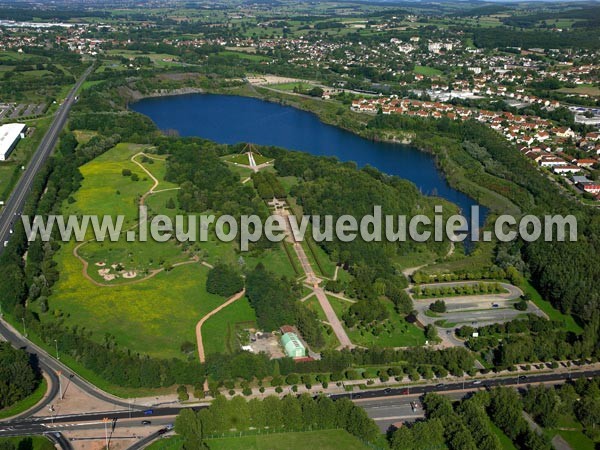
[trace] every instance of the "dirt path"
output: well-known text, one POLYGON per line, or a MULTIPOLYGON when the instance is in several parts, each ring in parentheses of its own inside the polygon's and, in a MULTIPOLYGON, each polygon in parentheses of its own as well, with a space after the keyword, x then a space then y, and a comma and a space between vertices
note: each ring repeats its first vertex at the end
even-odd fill
POLYGON ((156 190, 160 182, 144 165, 135 159, 139 156, 144 156, 148 158, 157 160, 162 161, 162 158, 155 158, 146 154, 143 152, 139 152, 130 158, 131 162, 137 165, 151 178, 153 182, 153 186, 147 192, 143 194, 140 200, 140 205, 145 205, 145 200, 148 196, 156 193, 168 191, 173 190, 177 190, 181 189, 180 187, 170 188, 168 189, 156 190))
MULTIPOLYGON (((204 323, 211 317, 223 309, 236 301, 241 298, 245 295, 245 288, 243 290, 231 297, 226 301, 222 304, 210 312, 200 319, 196 326, 196 332, 198 351, 199 359, 201 363, 204 363, 206 359, 205 356, 205 352, 203 343, 202 332, 201 330, 204 323)), ((208 392, 208 380, 205 380, 204 387, 205 392, 208 392)))
MULTIPOLYGON (((135 279, 127 282, 117 283, 102 283, 92 278, 87 271, 89 264, 87 260, 86 260, 77 253, 78 249, 85 244, 92 241, 86 241, 81 243, 73 249, 73 255, 83 264, 82 274, 88 281, 97 286, 102 287, 111 287, 126 286, 139 283, 147 280, 166 270, 163 268, 151 270, 148 275, 142 278, 135 279)), ((172 265, 173 268, 188 264, 194 264, 199 262, 198 256, 194 256, 193 258, 187 261, 181 261, 172 265)))
MULTIPOLYGON (((124 286, 139 283, 149 279, 164 271, 164 268, 151 270, 147 276, 127 282, 121 283, 103 283, 96 280, 91 277, 88 272, 89 262, 78 253, 79 249, 88 243, 95 241, 93 239, 79 243, 73 250, 73 254, 82 264, 82 274, 88 281, 97 286, 106 287, 124 286)), ((182 189, 179 187, 157 190, 156 189, 161 182, 135 158, 139 156, 143 156, 163 162, 163 158, 158 158, 148 155, 143 152, 138 152, 130 158, 130 161, 137 165, 150 177, 153 182, 152 186, 148 191, 144 193, 140 199, 140 205, 144 205, 145 199, 150 195, 155 193, 182 189)), ((191 260, 179 262, 172 265, 173 268, 183 265, 195 263, 199 262, 199 258, 195 255, 191 260)), ((124 233, 136 227, 139 224, 135 224, 127 230, 120 231, 124 233)))

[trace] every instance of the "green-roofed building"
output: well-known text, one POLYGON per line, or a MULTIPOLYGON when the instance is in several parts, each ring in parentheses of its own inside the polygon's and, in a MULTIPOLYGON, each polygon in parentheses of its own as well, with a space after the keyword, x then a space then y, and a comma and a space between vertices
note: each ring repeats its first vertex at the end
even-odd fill
POLYGON ((296 334, 292 332, 288 332, 283 334, 281 338, 281 342, 287 356, 293 358, 300 358, 306 356, 306 350, 304 346, 296 334))

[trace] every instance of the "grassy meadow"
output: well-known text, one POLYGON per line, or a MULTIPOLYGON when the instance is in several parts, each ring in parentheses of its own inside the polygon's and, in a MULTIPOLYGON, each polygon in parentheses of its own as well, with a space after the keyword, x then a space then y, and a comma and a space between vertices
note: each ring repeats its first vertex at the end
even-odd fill
MULTIPOLYGON (((222 297, 206 293, 204 288, 209 268, 197 263, 187 264, 162 272, 151 278, 143 279, 144 272, 132 280, 117 279, 111 286, 98 286, 84 276, 82 263, 73 255, 74 241, 63 245, 55 256, 61 276, 49 300, 51 311, 46 317, 58 316, 94 332, 98 339, 110 332, 121 346, 159 357, 181 357, 179 347, 183 341, 195 341, 195 326, 199 319, 223 302, 222 297)), ((152 186, 153 182, 144 171, 129 159, 142 148, 129 144, 119 145, 80 168, 84 178, 81 188, 74 194, 75 203, 65 205, 65 213, 94 214, 124 214, 127 218, 125 224, 133 227, 137 221, 137 206, 140 196, 152 186), (122 174, 124 168, 139 176, 138 182, 122 174)), ((175 263, 190 259, 175 242, 113 242, 89 242, 80 249, 80 253, 90 264, 88 271, 93 280, 108 284, 98 276, 97 262, 120 263, 127 269, 151 270, 160 267, 161 262, 175 263)), ((164 162, 156 161, 146 166, 161 180, 164 175, 164 162)))

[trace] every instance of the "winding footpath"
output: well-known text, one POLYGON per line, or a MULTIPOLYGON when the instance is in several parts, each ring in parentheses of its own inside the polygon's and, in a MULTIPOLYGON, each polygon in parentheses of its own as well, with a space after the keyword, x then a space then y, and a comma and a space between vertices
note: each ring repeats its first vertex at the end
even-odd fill
MULTIPOLYGON (((100 287, 108 287, 125 286, 139 283, 149 279, 164 271, 164 268, 154 269, 150 271, 145 277, 126 282, 116 283, 103 283, 96 280, 91 277, 88 272, 89 262, 79 254, 79 249, 89 243, 95 241, 95 239, 92 239, 82 242, 75 246, 72 252, 75 257, 82 263, 82 275, 91 283, 100 287)), ((163 159, 154 157, 143 152, 138 152, 130 158, 131 162, 137 165, 150 177, 153 182, 153 186, 140 197, 140 206, 144 206, 146 198, 150 195, 157 193, 182 189, 179 187, 157 190, 156 189, 161 182, 135 158, 140 156, 144 156, 151 159, 163 161, 163 159)), ((171 266, 174 268, 182 265, 198 263, 199 259, 196 255, 189 260, 175 263, 171 266)), ((138 226, 138 224, 135 224, 127 230, 120 231, 124 233, 138 226)))
MULTIPOLYGON (((206 360, 202 334, 202 327, 207 320, 211 317, 219 312, 223 309, 241 298, 245 295, 245 288, 239 292, 231 297, 226 301, 200 319, 196 326, 196 334, 198 350, 199 359, 201 363, 204 363, 206 360)), ((204 383, 204 388, 205 392, 208 392, 208 379, 206 379, 204 383)))

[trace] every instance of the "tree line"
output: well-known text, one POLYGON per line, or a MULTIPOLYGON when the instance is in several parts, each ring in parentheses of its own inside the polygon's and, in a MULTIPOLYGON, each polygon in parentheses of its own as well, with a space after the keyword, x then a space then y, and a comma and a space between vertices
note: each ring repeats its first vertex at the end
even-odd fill
POLYGON ((368 417, 364 409, 347 399, 332 400, 324 395, 314 399, 305 394, 296 397, 289 395, 281 399, 270 395, 263 400, 255 399, 249 401, 237 395, 230 400, 218 395, 208 408, 201 409, 197 412, 192 409, 182 409, 175 422, 175 430, 183 439, 183 449, 190 450, 207 448, 206 437, 215 434, 225 434, 235 431, 242 432, 250 430, 267 430, 271 432, 283 432, 307 430, 342 429, 364 441, 373 442, 379 438, 379 429, 373 420, 368 417))
POLYGON ((39 385, 41 380, 41 375, 37 366, 34 366, 30 356, 25 350, 17 349, 13 348, 9 342, 0 342, 0 410, 9 406, 31 395, 39 385))

